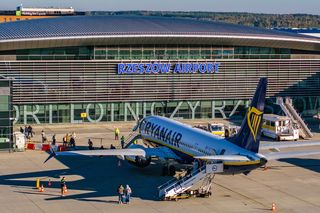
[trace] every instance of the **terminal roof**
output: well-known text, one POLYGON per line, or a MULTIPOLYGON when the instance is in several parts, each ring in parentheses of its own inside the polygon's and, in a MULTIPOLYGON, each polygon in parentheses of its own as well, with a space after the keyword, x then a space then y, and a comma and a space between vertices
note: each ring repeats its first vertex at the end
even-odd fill
POLYGON ((58 37, 62 36, 89 35, 127 34, 140 34, 142 35, 147 33, 156 34, 178 34, 182 33, 199 34, 203 34, 234 35, 238 34, 245 35, 265 35, 283 37, 306 37, 306 36, 273 30, 269 30, 261 28, 238 25, 220 22, 193 20, 195 19, 170 18, 158 17, 136 16, 77 16, 73 17, 66 17, 42 19, 38 19, 16 22, 5 23, 0 25, 0 39, 29 38, 58 37))
POLYGON ((41 19, 37 19, 0 24, 0 43, 7 43, 7 46, 0 47, 0 50, 10 49, 10 47, 18 48, 27 48, 32 47, 36 48, 63 45, 65 46, 80 45, 118 44, 130 44, 153 43, 166 44, 170 43, 175 44, 181 43, 188 44, 205 44, 238 45, 287 47, 293 42, 308 42, 313 44, 308 45, 304 44, 296 45, 296 48, 302 48, 313 50, 317 49, 314 44, 319 45, 320 39, 304 35, 265 29, 225 23, 184 18, 135 16, 68 16, 64 17, 41 19), (60 41, 55 43, 30 43, 32 40, 37 42, 40 40, 60 41), (15 46, 7 42, 29 41, 28 46, 24 43, 15 46), (70 41, 60 43, 63 40, 69 39, 70 41), (261 43, 262 40, 269 41, 266 43, 261 43), (131 37, 128 41, 123 39, 131 37), (89 39, 86 41, 78 39, 89 39), (273 41, 279 41, 278 43, 273 41))

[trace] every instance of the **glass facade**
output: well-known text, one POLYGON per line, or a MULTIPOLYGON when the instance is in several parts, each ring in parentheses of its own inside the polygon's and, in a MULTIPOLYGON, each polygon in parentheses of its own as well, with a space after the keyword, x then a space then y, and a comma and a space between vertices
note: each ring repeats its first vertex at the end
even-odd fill
POLYGON ((11 120, 12 114, 11 91, 11 81, 0 77, 0 149, 9 148, 12 141, 12 118, 11 120))
POLYGON ((89 47, 83 46, 85 47, 75 47, 55 48, 33 49, 17 50, 15 54, 17 60, 87 60, 94 59, 93 56, 93 47, 89 47))
MULTIPOLYGON (((244 47, 177 45, 151 45, 131 46, 105 46, 69 47, 45 49, 17 50, 13 53, 0 53, 0 74, 14 79, 12 88, 13 114, 16 123, 26 124, 33 123, 67 123, 134 120, 142 116, 153 115, 163 115, 170 117, 189 119, 241 116, 256 87, 259 78, 263 76, 268 77, 269 83, 267 96, 271 99, 277 96, 292 97, 296 108, 304 116, 320 109, 320 54, 315 52, 301 51, 285 49, 260 47, 244 47), (119 63, 169 63, 173 66, 178 63, 219 63, 219 72, 212 74, 188 73, 170 74, 141 74, 119 75, 117 69, 119 63), (1 55, 16 54, 12 60, 1 60, 1 55), (89 116, 84 120, 79 117, 82 112, 86 112, 89 116), (306 55, 300 58, 296 55, 306 55)), ((269 105, 268 109, 271 113, 276 107, 269 105)))
POLYGON ((168 45, 146 45, 142 46, 102 46, 74 47, 54 48, 38 49, 16 50, 16 60, 94 60, 146 60, 150 59, 165 60, 176 60, 199 59, 289 59, 292 51, 289 49, 272 48, 262 47, 248 47, 208 46, 194 46, 182 45, 178 46, 168 45))
MULTIPOLYGON (((39 123, 37 124, 50 123, 76 123, 89 122, 93 123, 100 122, 127 121, 133 121, 139 118, 151 115, 159 115, 177 119, 208 119, 213 118, 236 119, 242 119, 251 100, 246 100, 226 100, 204 101, 166 101, 144 102, 94 103, 62 104, 44 104, 14 105, 14 113, 15 123, 22 124, 39 123), (81 118, 81 113, 87 113, 87 118, 81 118)), ((293 103, 295 107, 302 116, 310 116, 320 111, 320 96, 310 96, 306 97, 293 97, 293 103)), ((275 105, 275 98, 268 98, 265 113, 281 114, 281 110, 278 105, 275 105)))

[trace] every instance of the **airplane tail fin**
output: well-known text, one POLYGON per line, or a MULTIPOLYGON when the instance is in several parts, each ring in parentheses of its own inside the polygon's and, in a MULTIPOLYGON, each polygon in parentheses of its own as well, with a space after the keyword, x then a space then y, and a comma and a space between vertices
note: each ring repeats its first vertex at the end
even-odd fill
POLYGON ((265 103, 265 99, 267 86, 267 78, 263 77, 260 80, 253 98, 250 106, 244 120, 243 120, 240 131, 234 137, 230 137, 228 140, 237 145, 241 147, 256 153, 259 151, 259 145, 261 134, 262 125, 262 121, 265 103))

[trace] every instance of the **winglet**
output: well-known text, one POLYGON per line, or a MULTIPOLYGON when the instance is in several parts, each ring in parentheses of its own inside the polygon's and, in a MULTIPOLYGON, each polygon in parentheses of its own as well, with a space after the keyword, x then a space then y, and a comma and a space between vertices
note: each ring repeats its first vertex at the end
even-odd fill
POLYGON ((53 157, 57 156, 56 155, 56 154, 52 147, 50 149, 50 154, 46 160, 43 162, 45 163, 53 157))

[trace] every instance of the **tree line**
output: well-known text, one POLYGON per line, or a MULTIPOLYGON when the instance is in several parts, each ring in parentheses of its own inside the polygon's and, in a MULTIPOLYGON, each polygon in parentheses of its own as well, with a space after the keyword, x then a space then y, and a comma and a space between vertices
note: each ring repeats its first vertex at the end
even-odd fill
POLYGON ((218 21, 236 24, 259 27, 268 28, 320 28, 320 15, 300 14, 259 14, 255 13, 223 12, 194 12, 172 11, 112 11, 91 11, 85 13, 88 15, 133 15, 152 16, 175 17, 188 18, 192 19, 205 20, 218 21))

